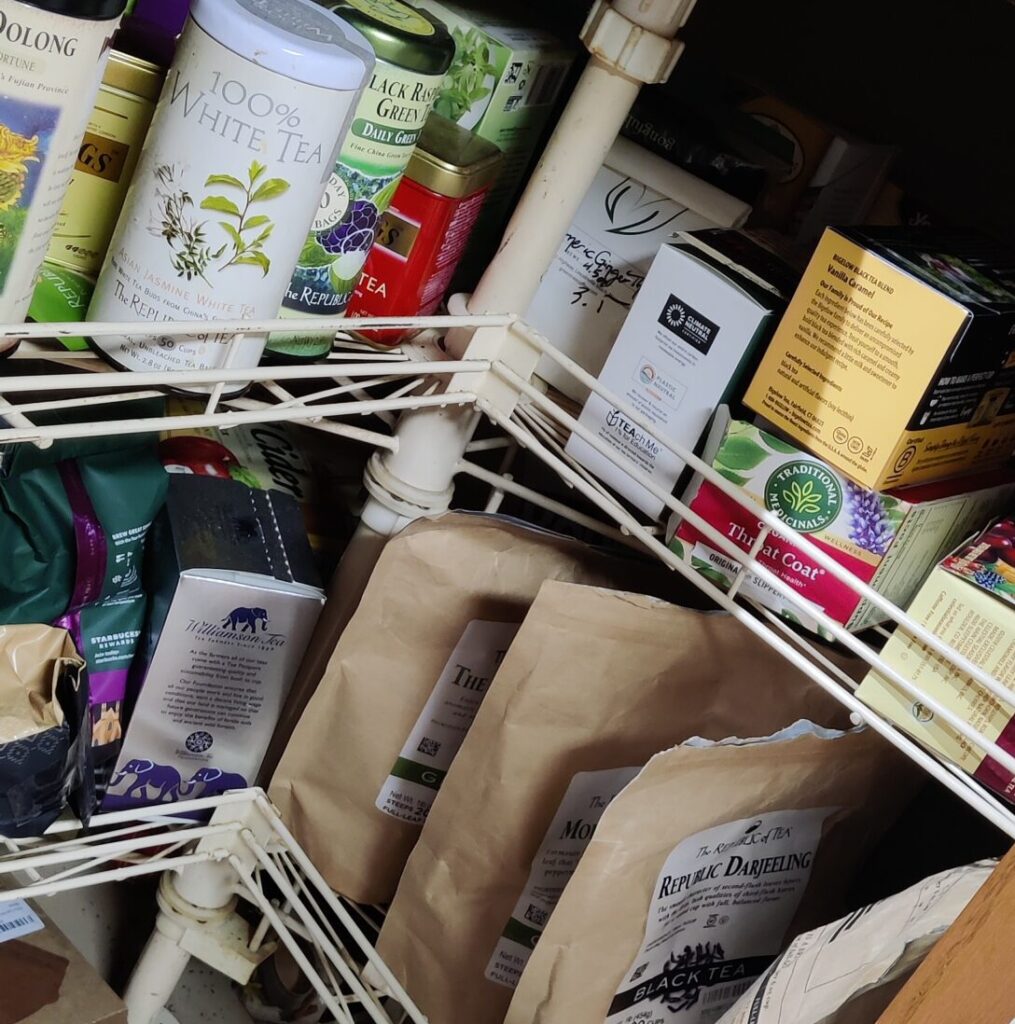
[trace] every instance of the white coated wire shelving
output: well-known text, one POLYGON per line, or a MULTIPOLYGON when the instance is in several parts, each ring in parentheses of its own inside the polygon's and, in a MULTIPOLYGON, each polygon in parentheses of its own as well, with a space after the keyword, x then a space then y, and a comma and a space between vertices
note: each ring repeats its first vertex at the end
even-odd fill
MULTIPOLYGON (((515 316, 458 316, 396 322, 422 332, 398 349, 379 351, 343 335, 323 364, 235 370, 128 374, 115 372, 89 353, 65 353, 44 325, 0 328, 0 333, 23 338, 19 351, 0 368, 0 443, 48 445, 59 439, 213 426, 226 431, 240 424, 287 421, 372 446, 381 457, 398 455, 403 445, 398 418, 404 414, 465 417, 473 426, 479 412, 498 428, 491 436, 463 441, 462 450, 433 452, 431 458, 451 460, 451 476, 471 477, 490 488, 489 512, 513 495, 612 540, 643 549, 682 575, 890 742, 999 829, 1015 839, 1014 810, 870 709, 855 696, 856 683, 827 656, 827 648, 737 592, 745 571, 725 594, 666 547, 660 526, 638 515, 564 451, 572 432, 700 531, 708 541, 821 625, 826 633, 957 730, 971 744, 1015 772, 1014 758, 881 660, 877 649, 807 604, 756 558, 770 533, 793 543, 818 565, 1000 699, 1015 703, 1015 694, 943 643, 695 456, 660 436, 650 423, 515 316), (539 359, 548 357, 755 516, 762 529, 747 554, 595 436, 533 374, 539 359), (197 385, 208 391, 200 415, 102 421, 105 404, 197 385), (526 449, 564 481, 580 508, 519 483, 509 471, 517 449, 526 449), (44 426, 34 420, 70 406, 96 410, 84 422, 44 426), (446 354, 440 339, 446 329, 474 332, 460 359, 446 354), (57 363, 47 375, 18 373, 26 358, 57 363), (249 381, 256 385, 240 398, 223 398, 226 387, 249 381), (504 453, 493 471, 476 460, 490 451, 504 453)), ((206 864, 229 867, 225 888, 259 915, 260 924, 239 923, 231 902, 225 910, 222 895, 203 903, 218 906, 196 924, 173 905, 172 886, 160 889, 160 930, 153 941, 197 957, 242 982, 271 943, 284 943, 338 1021, 351 1022, 357 1006, 374 1022, 424 1019, 374 953, 361 927, 373 919, 335 898, 260 791, 254 790, 195 803, 215 813, 207 823, 169 819, 163 810, 102 815, 85 834, 66 822, 44 841, 5 844, 0 873, 0 900, 40 895, 165 871, 180 877, 206 864), (182 942, 167 921, 187 933, 182 942)), ((127 992, 133 1020, 148 1019, 137 1007, 164 1002, 172 987, 166 977, 147 986, 141 969, 127 992)), ((87 332, 184 336, 208 325, 88 325, 87 332)), ((236 334, 280 329, 284 323, 220 322, 217 331, 236 334)), ((85 325, 63 325, 67 335, 84 334, 85 325)), ((327 329, 327 322, 306 322, 305 329, 327 329)))

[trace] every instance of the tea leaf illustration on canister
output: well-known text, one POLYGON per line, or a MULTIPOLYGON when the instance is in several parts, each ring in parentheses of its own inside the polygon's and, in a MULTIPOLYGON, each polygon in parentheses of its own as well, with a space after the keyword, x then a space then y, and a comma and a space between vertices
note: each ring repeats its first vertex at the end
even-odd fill
POLYGON ((220 212, 236 219, 235 225, 226 221, 218 221, 219 225, 228 236, 232 251, 231 259, 218 269, 223 270, 233 266, 259 266, 266 277, 271 267, 271 261, 262 248, 273 232, 276 224, 264 214, 249 214, 252 204, 266 202, 284 195, 290 190, 290 183, 281 177, 262 180, 267 170, 266 165, 253 161, 247 173, 248 184, 229 174, 215 174, 208 177, 206 187, 217 185, 236 189, 242 194, 237 202, 223 195, 209 196, 202 201, 201 209, 220 212), (240 208, 238 201, 242 201, 244 205, 240 208))

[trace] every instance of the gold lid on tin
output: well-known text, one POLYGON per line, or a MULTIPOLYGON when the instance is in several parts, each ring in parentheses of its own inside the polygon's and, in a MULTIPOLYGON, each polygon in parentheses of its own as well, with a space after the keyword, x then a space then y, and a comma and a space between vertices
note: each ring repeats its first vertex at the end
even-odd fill
POLYGON ((165 70, 157 65, 122 52, 113 50, 110 55, 103 79, 103 86, 119 89, 125 92, 151 100, 156 101, 160 95, 164 79, 165 70))
POLYGON ((438 114, 430 113, 405 173, 408 178, 433 192, 452 198, 462 198, 480 190, 492 182, 498 170, 502 154, 497 146, 438 114))

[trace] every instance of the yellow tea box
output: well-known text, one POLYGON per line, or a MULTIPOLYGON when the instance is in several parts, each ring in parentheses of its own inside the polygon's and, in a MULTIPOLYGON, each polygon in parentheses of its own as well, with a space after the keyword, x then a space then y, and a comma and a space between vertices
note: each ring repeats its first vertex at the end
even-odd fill
POLYGON ((827 229, 748 390, 745 404, 830 464, 869 489, 882 490, 994 468, 1010 460, 1015 444, 1015 295, 1008 270, 1015 258, 999 252, 992 242, 965 232, 922 231, 905 228, 827 229))
MULTIPOLYGON (((909 613, 916 621, 1009 689, 1015 691, 1015 520, 1007 519, 995 524, 940 562, 909 607, 909 613)), ((1015 702, 1002 701, 900 627, 884 647, 881 658, 926 693, 1007 752, 1015 753, 1015 702)), ((1011 802, 1015 802, 1015 777, 917 700, 872 670, 857 693, 869 706, 1011 802)))

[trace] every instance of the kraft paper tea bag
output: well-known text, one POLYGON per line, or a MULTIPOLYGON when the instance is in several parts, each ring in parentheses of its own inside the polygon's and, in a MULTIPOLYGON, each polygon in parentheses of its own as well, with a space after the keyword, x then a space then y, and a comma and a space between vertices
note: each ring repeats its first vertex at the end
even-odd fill
POLYGON ((88 687, 83 661, 77 655, 67 631, 42 625, 0 625, 0 836, 15 838, 41 835, 62 812, 69 798, 75 797, 75 812, 86 820, 92 804, 89 732, 87 727, 88 687))
POLYGON ((379 951, 433 1024, 500 1024, 529 946, 548 917, 555 893, 528 900, 526 894, 563 887, 605 804, 630 778, 609 773, 640 768, 655 753, 697 734, 716 739, 737 734, 771 733, 803 717, 830 727, 848 727, 848 714, 842 707, 729 615, 697 612, 635 594, 548 581, 544 584, 499 668, 475 722, 447 776, 403 876, 380 937, 379 951), (569 831, 566 844, 541 854, 554 823, 569 831))
POLYGON ((514 995, 504 1024, 709 1024, 753 983, 794 933, 831 915, 857 864, 911 792, 916 770, 906 770, 901 755, 873 732, 862 729, 843 733, 800 722, 766 739, 713 742, 696 739, 654 756, 640 775, 610 804, 533 952, 514 995))
MULTIPOLYGON (((481 703, 497 665, 545 579, 674 591, 678 578, 654 564, 608 554, 584 544, 501 517, 451 514, 414 524, 388 543, 376 566, 356 612, 337 644, 323 679, 297 726, 273 779, 269 794, 332 888, 361 903, 388 902, 442 780, 481 703)), ((691 601, 701 598, 685 586, 691 601)))

